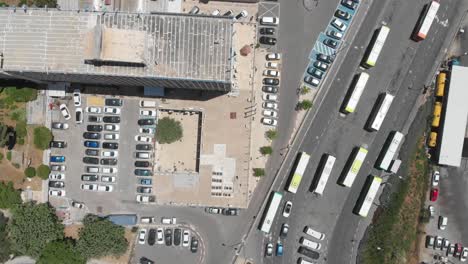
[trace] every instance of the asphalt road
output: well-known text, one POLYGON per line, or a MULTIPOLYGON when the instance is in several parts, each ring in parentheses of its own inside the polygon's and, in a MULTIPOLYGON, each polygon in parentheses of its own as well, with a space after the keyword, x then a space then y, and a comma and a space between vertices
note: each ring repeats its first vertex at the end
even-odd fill
MULTIPOLYGON (((285 247, 285 257, 273 258, 264 262, 294 263, 298 256, 296 251, 303 227, 308 224, 328 235, 322 246, 322 260, 327 259, 326 263, 355 263, 356 250, 368 221, 354 215, 352 211, 367 175, 381 173, 372 167, 390 131, 402 129, 424 85, 429 83, 436 66, 435 62, 439 54, 450 40, 456 30, 453 26, 462 13, 462 1, 444 2, 438 14, 437 22, 433 24, 427 39, 419 44, 408 39, 422 8, 427 1, 374 1, 351 46, 350 50, 335 77, 312 125, 305 128, 304 141, 293 145, 291 152, 304 151, 314 154, 297 195, 286 194, 285 200, 293 200, 293 212, 287 221, 291 227, 289 236, 283 243, 285 247), (377 66, 367 71, 371 76, 356 112, 344 118, 338 114, 338 109, 354 73, 361 71, 358 66, 372 34, 382 21, 392 29, 380 57, 377 66), (341 187, 335 183, 353 148, 363 144, 369 146, 369 153, 360 173, 351 189, 341 187), (323 197, 318 198, 305 190, 309 188, 319 160, 323 153, 330 153, 338 158, 323 197), (363 127, 379 94, 386 91, 395 95, 395 99, 383 125, 378 133, 368 133, 363 127)), ((277 242, 280 225, 287 220, 281 217, 277 218, 271 237, 265 237, 257 230, 253 231, 241 255, 254 259, 256 263, 262 263, 261 256, 265 250, 262 246, 268 241, 277 242)), ((283 189, 288 170, 284 170, 275 184, 275 190, 283 189)), ((295 155, 291 155, 286 161, 289 169, 295 155)), ((284 7, 281 14, 285 14, 284 7)))

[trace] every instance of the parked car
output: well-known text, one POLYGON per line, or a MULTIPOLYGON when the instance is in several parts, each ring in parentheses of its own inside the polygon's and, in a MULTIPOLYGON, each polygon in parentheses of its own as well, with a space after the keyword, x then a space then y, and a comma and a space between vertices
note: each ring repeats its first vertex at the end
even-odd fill
POLYGON ((109 114, 113 114, 117 115, 121 113, 121 112, 120 108, 112 107, 105 107, 104 109, 104 113, 109 114))
POLYGON ((99 148, 100 145, 99 142, 95 141, 85 141, 84 144, 85 147, 95 148, 99 148))
POLYGON ((194 237, 192 237, 191 240, 191 249, 190 249, 192 253, 196 253, 198 250, 198 239, 197 239, 194 237))
POLYGON ((213 16, 219 16, 220 14, 220 13, 219 9, 214 10, 211 14, 213 16))
POLYGON ((432 177, 432 185, 433 187, 437 187, 439 184, 440 179, 440 175, 439 171, 434 171, 432 177))
POLYGON ((448 217, 447 217, 440 215, 438 221, 438 228, 441 230, 445 230, 448 223, 448 217))
POLYGON ((101 176, 101 182, 108 182, 112 183, 116 181, 116 177, 112 176, 101 176))
POLYGON ((117 133, 105 133, 104 135, 104 139, 107 140, 118 140, 119 138, 119 134, 117 133))
POLYGON ((152 188, 151 187, 147 187, 139 186, 136 188, 137 193, 143 193, 148 194, 152 192, 152 188))
POLYGON ((118 169, 114 167, 101 167, 101 172, 107 174, 116 174, 118 171, 118 169))
POLYGON ((270 62, 266 62, 265 65, 266 68, 274 69, 278 69, 279 68, 279 64, 277 62, 273 62, 269 61, 270 62))
POLYGON ((170 228, 166 228, 165 231, 165 242, 166 246, 172 246, 172 229, 170 228))
POLYGON ((67 143, 63 141, 51 141, 50 143, 50 147, 53 148, 63 148, 67 147, 67 143))
POLYGON ((328 64, 318 61, 314 62, 313 66, 324 72, 326 72, 328 68, 328 64))
POLYGON ((263 84, 270 85, 279 85, 279 79, 273 78, 264 78, 263 80, 263 84))
POLYGON ((103 142, 102 147, 104 149, 118 149, 118 145, 119 147, 118 143, 114 142, 103 142))
POLYGON ((317 60, 330 64, 334 61, 334 58, 332 56, 323 54, 317 54, 317 60))
POLYGON ((100 164, 103 165, 110 165, 112 166, 117 165, 117 159, 113 158, 102 158, 100 164))
POLYGON ((65 187, 65 183, 62 181, 49 181, 49 187, 56 188, 63 188, 65 187))
POLYGON ((266 60, 270 61, 275 60, 280 60, 281 58, 281 54, 279 53, 268 53, 266 56, 266 60))
POLYGON ((175 246, 179 246, 181 242, 182 234, 181 229, 179 228, 175 228, 174 231, 174 244, 175 246))
POLYGON ((50 167, 51 171, 64 171, 66 170, 66 166, 64 165, 51 165, 50 167))
POLYGON ((86 112, 91 113, 101 113, 102 111, 103 110, 99 107, 95 107, 89 106, 86 108, 86 112))
POLYGON ((143 128, 139 128, 139 133, 146 134, 155 134, 155 130, 154 128, 150 128, 142 127, 143 128))
POLYGON ((236 208, 225 208, 222 210, 222 214, 228 216, 235 216, 239 214, 239 210, 236 208))
POLYGON ((109 123, 120 123, 121 120, 119 116, 104 116, 102 120, 104 121, 102 122, 109 123))
POLYGON ((263 92, 272 93, 276 93, 278 92, 278 88, 274 86, 263 86, 262 89, 263 92))
POLYGON ((344 20, 348 20, 352 17, 351 16, 348 12, 343 11, 339 9, 338 8, 335 12, 335 17, 340 18, 344 20))
POLYGON ((426 248, 433 248, 435 243, 435 237, 433 236, 427 235, 426 238, 426 248))
POLYGON ((135 161, 134 166, 137 167, 150 167, 153 165, 150 162, 146 161, 135 161))
POLYGON ((278 96, 275 94, 264 93, 262 97, 263 100, 268 101, 272 101, 276 102, 278 100, 278 96))
POLYGON ((145 177, 149 176, 153 176, 153 174, 151 170, 145 169, 135 169, 134 172, 135 175, 138 176, 145 176, 145 177))
POLYGON ((94 132, 101 132, 103 130, 103 126, 101 125, 87 125, 87 131, 94 132))
POLYGON ((112 192, 113 190, 113 186, 111 185, 98 185, 97 191, 106 192, 112 192))
POLYGON ((151 137, 137 135, 136 137, 135 135, 135 140, 139 142, 152 142, 153 140, 153 138, 151 137))
POLYGON ((49 180, 58 180, 62 181, 65 180, 65 174, 61 173, 53 173, 49 174, 49 180))
POLYGON ((63 156, 50 156, 50 162, 60 163, 65 162, 65 157, 63 156))
POLYGON ((83 134, 83 138, 88 139, 99 139, 101 138, 101 134, 100 133, 90 132, 84 132, 83 134))
POLYGON ((298 253, 302 254, 312 259, 318 259, 320 255, 318 252, 314 251, 303 246, 300 246, 298 250, 298 253))
POLYGON ((332 38, 337 40, 341 40, 343 37, 343 33, 333 30, 330 30, 326 32, 326 35, 332 38))
POLYGON ((246 10, 242 10, 238 15, 236 15, 234 19, 237 20, 242 19, 240 18, 244 18, 248 16, 248 12, 246 10))
POLYGON ((146 238, 147 230, 143 228, 144 229, 140 229, 138 237, 138 243, 144 245, 142 244, 146 244, 145 243, 146 238))
POLYGON ((108 124, 104 125, 104 130, 107 131, 118 131, 120 130, 120 126, 116 124, 108 124))
POLYGON ((307 73, 314 77, 318 79, 322 79, 324 73, 316 68, 312 66, 307 69, 307 73))
POLYGON ((82 190, 97 191, 98 185, 96 184, 81 184, 80 187, 82 190))
POLYGON ((222 212, 222 208, 214 207, 206 207, 205 210, 205 212, 212 214, 220 214, 222 212))
POLYGON ((84 181, 98 181, 99 177, 97 175, 91 174, 84 174, 81 176, 81 180, 84 181))
POLYGON ((272 110, 263 110, 262 112, 263 116, 268 117, 276 118, 278 117, 278 113, 276 111, 272 110))
POLYGON ((273 28, 267 27, 263 27, 261 28, 260 28, 259 32, 261 33, 259 34, 266 35, 274 35, 275 33, 275 29, 273 28))
POLYGON ((90 156, 99 156, 99 151, 95 149, 86 149, 85 151, 85 155, 90 156))
POLYGON ((434 249, 442 249, 442 244, 443 240, 442 237, 436 236, 435 238, 435 242, 434 249))
POLYGON ((112 98, 108 98, 106 99, 105 100, 105 105, 108 106, 121 106, 123 105, 123 101, 122 99, 112 98))
POLYGON ((261 36, 259 42, 260 40, 260 43, 268 45, 275 45, 277 41, 277 39, 272 37, 261 36))
POLYGON ((341 3, 344 6, 350 9, 354 10, 356 9, 358 4, 351 0, 342 0, 341 3))
POLYGON ((430 218, 434 218, 435 214, 435 209, 433 205, 429 205, 428 208, 430 218))
POLYGON ((157 244, 163 244, 164 242, 163 228, 157 228, 157 244))
POLYGON ((278 121, 275 119, 263 117, 261 120, 261 121, 264 125, 275 126, 276 126, 278 121))
POLYGON ((192 7, 192 9, 187 13, 194 15, 199 13, 200 9, 196 6, 192 7))
POLYGON ((65 196, 65 190, 49 190, 49 196, 54 196, 61 197, 65 196))
POLYGON ((102 122, 102 118, 97 116, 90 115, 89 117, 88 115, 88 122, 98 123, 102 122))
POLYGON ((71 203, 72 207, 80 209, 83 209, 84 207, 84 203, 79 202, 75 201, 71 201, 73 202, 71 203))
POLYGON ((280 235, 282 237, 286 237, 288 233, 289 229, 289 225, 287 223, 283 223, 281 228, 280 235))
POLYGON ((152 149, 152 145, 150 144, 137 144, 136 146, 136 150, 150 150, 152 149))
POLYGON ((60 107, 59 107, 62 114, 65 119, 68 120, 71 118, 70 113, 66 105, 65 104, 61 104, 60 107))
POLYGON ((292 207, 292 203, 291 201, 287 201, 284 207, 283 212, 283 216, 287 218, 290 215, 292 207))
POLYGON ((323 42, 325 45, 333 49, 336 49, 338 45, 338 42, 332 39, 328 38, 326 38, 323 42))
POLYGON ((154 125, 155 123, 154 119, 139 119, 137 123, 141 126, 154 125))
POLYGON ((149 230, 148 240, 148 244, 151 246, 155 244, 156 236, 156 230, 152 228, 152 229, 149 230))
POLYGON ((341 20, 337 18, 333 18, 331 22, 331 25, 336 28, 340 31, 342 32, 346 30, 347 28, 346 24, 341 20))
POLYGON ((146 203, 155 202, 155 196, 151 195, 137 195, 136 197, 136 201, 142 203, 146 203))
POLYGON ((439 193, 439 189, 435 188, 432 188, 430 192, 430 201, 434 201, 433 202, 437 200, 439 193))
POLYGON ((52 128, 55 129, 60 129, 64 130, 69 128, 69 125, 67 123, 53 122, 52 124, 52 128))
POLYGON ((263 75, 265 76, 274 77, 278 77, 280 76, 280 72, 276 70, 274 70, 266 69, 265 71, 264 69, 263 75))
POLYGON ((89 164, 99 164, 99 159, 94 157, 83 157, 82 161, 84 162, 82 163, 89 164))
POLYGON ((186 229, 183 231, 183 235, 182 246, 184 247, 188 247, 190 242, 190 231, 186 229))
POLYGON ((281 242, 277 242, 276 252, 276 256, 283 256, 283 244, 281 242))
POLYGON ((233 11, 231 10, 229 10, 222 15, 224 16, 231 16, 232 18, 233 14, 233 11))
POLYGON ((316 87, 317 86, 321 83, 320 82, 318 79, 311 76, 305 76, 304 78, 304 82, 305 82, 311 85, 316 87))
POLYGON ((460 243, 456 243, 455 246, 455 251, 453 256, 456 257, 461 257, 462 250, 463 252, 462 245, 460 243))
POLYGON ((140 115, 145 116, 152 117, 156 117, 156 111, 152 110, 148 110, 140 109, 140 115))
POLYGON ((82 108, 78 107, 76 108, 75 109, 75 116, 76 122, 77 124, 81 124, 83 121, 83 112, 82 108))
POLYGON ((266 245, 265 252, 265 256, 272 256, 273 254, 273 244, 271 243, 267 243, 266 245))
POLYGON ((466 262, 466 261, 468 257, 468 249, 467 247, 463 247, 463 249, 460 257, 460 261, 465 262, 466 262))
POLYGON ((277 110, 278 108, 278 107, 277 103, 271 102, 264 102, 262 105, 263 108, 266 109, 270 109, 277 110))
POLYGON ((442 247, 441 249, 443 250, 447 250, 450 244, 450 241, 446 238, 444 238, 442 243, 442 247))
POLYGON ((450 244, 448 249, 447 250, 446 256, 453 256, 455 251, 455 246, 454 244, 450 244))
POLYGON ((143 178, 139 180, 139 184, 142 185, 147 185, 151 186, 152 185, 152 181, 151 179, 143 178))
POLYGON ((73 98, 75 107, 76 106, 81 106, 81 94, 79 89, 75 89, 73 92, 73 98))

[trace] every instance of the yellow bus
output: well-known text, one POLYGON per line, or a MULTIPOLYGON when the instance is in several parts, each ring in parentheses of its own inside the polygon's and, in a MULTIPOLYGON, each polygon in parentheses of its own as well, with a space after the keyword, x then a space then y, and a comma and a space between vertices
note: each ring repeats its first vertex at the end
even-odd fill
POLYGON ((433 149, 436 145, 437 139, 437 133, 435 132, 431 132, 430 135, 428 144, 430 148, 431 146, 433 149))
POLYGON ((437 76, 437 80, 436 95, 438 97, 443 97, 444 95, 445 86, 446 78, 446 73, 442 72, 437 76))
POLYGON ((438 102, 435 102, 435 104, 433 114, 432 127, 439 127, 440 123, 440 118, 442 110, 442 103, 438 102))

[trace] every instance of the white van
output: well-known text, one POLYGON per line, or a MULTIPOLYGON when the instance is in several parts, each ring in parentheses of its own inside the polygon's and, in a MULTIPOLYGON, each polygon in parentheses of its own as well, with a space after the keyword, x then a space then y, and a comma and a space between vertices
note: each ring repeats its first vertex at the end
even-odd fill
POLYGON ((154 223, 155 221, 154 217, 141 217, 140 222, 146 224, 154 223))
POLYGON ((315 263, 306 260, 301 257, 299 257, 297 263, 298 264, 313 264, 315 263))
POLYGON ((265 25, 273 26, 277 26, 279 23, 279 18, 275 17, 262 17, 260 20, 260 24, 265 25))
POLYGON ((440 230, 445 230, 448 222, 448 217, 440 216, 439 217, 438 226, 440 230))
POLYGON ((303 237, 301 237, 299 241, 301 244, 311 249, 318 250, 320 250, 321 246, 321 244, 316 242, 314 242, 310 240, 303 237))
POLYGON ((163 224, 176 224, 176 219, 175 217, 169 218, 171 217, 162 217, 161 222, 163 224))
POLYGON ((307 226, 306 225, 303 231, 305 233, 319 240, 323 240, 325 238, 325 234, 322 233, 314 230, 307 226))
POLYGON ((156 106, 156 102, 154 101, 149 101, 141 100, 140 103, 140 107, 142 107, 155 108, 156 106))

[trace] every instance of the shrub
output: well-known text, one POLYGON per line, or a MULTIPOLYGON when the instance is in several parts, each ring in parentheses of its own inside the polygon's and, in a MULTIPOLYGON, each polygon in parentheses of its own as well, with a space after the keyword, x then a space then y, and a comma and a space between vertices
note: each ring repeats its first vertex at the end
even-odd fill
POLYGON ((266 137, 271 140, 275 139, 277 136, 277 131, 272 129, 270 131, 269 129, 266 133, 266 137))
POLYGON ((183 130, 181 125, 180 122, 168 117, 164 117, 158 121, 158 126, 156 132, 156 137, 157 141, 161 144, 169 144, 181 139, 183 135, 183 130))
POLYGON ((12 153, 13 152, 9 151, 7 153, 7 160, 11 161, 12 157, 12 153))
POLYGON ((271 146, 264 146, 260 148, 260 153, 263 155, 268 155, 272 154, 273 150, 271 146))
POLYGON ((24 138, 18 138, 16 142, 16 143, 20 145, 24 145, 25 141, 24 138))
POLYGON ((34 145, 39 149, 44 150, 48 148, 51 140, 52 140, 52 134, 50 130, 46 127, 42 126, 34 129, 34 145))
POLYGON ((309 87, 305 86, 303 86, 300 91, 301 94, 303 95, 308 94, 311 90, 309 87))
POLYGON ((21 204, 22 200, 21 201, 20 191, 14 189, 12 181, 5 184, 6 183, 0 182, 0 208, 4 209, 13 208, 16 204, 21 204))
POLYGON ((20 167, 20 164, 16 163, 11 164, 17 169, 21 168, 20 167))
POLYGON ((37 169, 36 173, 37 171, 37 176, 41 178, 42 179, 48 179, 48 176, 50 172, 50 168, 46 165, 42 164, 40 166, 39 165, 37 169))
POLYGON ((22 122, 26 121, 26 110, 23 108, 18 108, 20 109, 16 109, 12 111, 11 110, 10 117, 11 119, 17 121, 22 121, 22 122))
POLYGON ((29 167, 25 169, 24 173, 26 177, 31 178, 35 176, 36 176, 36 169, 33 167, 29 167))
POLYGON ((297 110, 306 110, 311 108, 312 106, 312 102, 309 100, 303 100, 299 102, 296 107, 297 110))
POLYGON ((256 177, 260 177, 265 175, 265 171, 264 168, 253 168, 254 176, 256 177))
POLYGON ((26 122, 22 121, 16 123, 16 129, 15 127, 16 134, 18 138, 25 138, 27 135, 27 126, 26 122))

